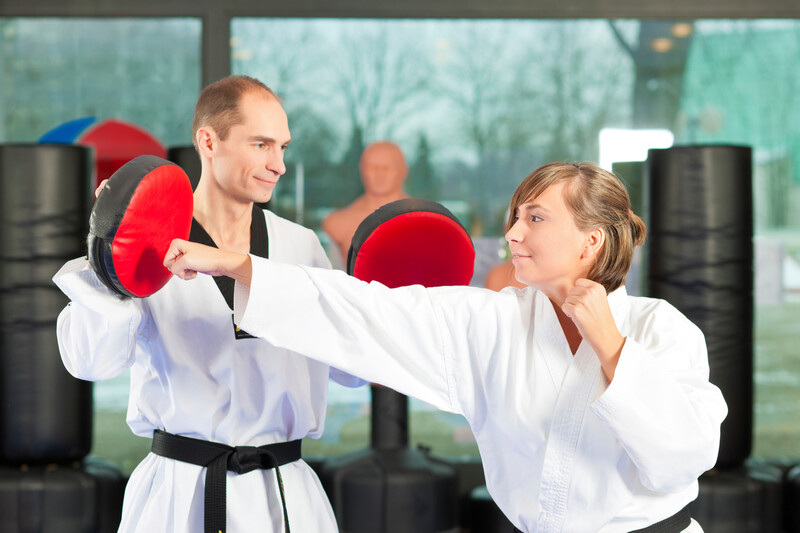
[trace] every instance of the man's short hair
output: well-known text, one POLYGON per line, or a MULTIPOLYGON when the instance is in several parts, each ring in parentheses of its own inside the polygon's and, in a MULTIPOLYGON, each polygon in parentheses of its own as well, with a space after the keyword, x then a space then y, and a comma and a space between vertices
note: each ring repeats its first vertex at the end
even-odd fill
POLYGON ((262 92, 267 96, 280 100, 270 88, 257 79, 243 75, 232 75, 211 83, 202 90, 196 104, 194 114, 192 126, 192 141, 197 149, 196 133, 200 127, 208 126, 214 129, 221 141, 225 140, 231 127, 244 122, 244 118, 241 113, 239 103, 244 94, 252 92, 262 92))

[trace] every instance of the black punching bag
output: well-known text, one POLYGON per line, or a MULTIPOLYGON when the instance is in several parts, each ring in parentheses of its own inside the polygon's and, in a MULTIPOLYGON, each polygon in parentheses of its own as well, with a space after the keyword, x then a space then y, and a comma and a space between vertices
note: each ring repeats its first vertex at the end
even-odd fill
MULTIPOLYGON (((376 385, 372 387, 372 432, 370 449, 326 461, 320 471, 320 479, 329 497, 341 531, 349 533, 441 533, 457 531, 458 480, 456 471, 451 465, 431 457, 425 448, 413 449, 408 447, 408 416, 407 397, 393 390, 376 385)), ((454 215, 440 204, 426 200, 408 198, 386 204, 365 218, 355 231, 348 254, 347 273, 363 281, 377 281, 389 287, 397 287, 418 284, 426 287, 466 285, 473 275, 475 252, 470 236, 454 215)))
POLYGON ((744 467, 714 469, 702 475, 699 479, 699 495, 689 506, 690 515, 702 526, 704 533, 783 533, 782 510, 783 495, 781 470, 775 466, 765 465, 749 465, 744 467))
POLYGON ((730 412, 722 425, 718 466, 739 466, 750 455, 752 439, 753 381, 753 267, 752 150, 747 146, 702 146, 687 146, 649 150, 647 163, 650 197, 648 283, 650 296, 667 300, 684 314, 703 331, 708 346, 711 382, 720 387, 730 412))
POLYGON ((193 145, 181 146, 170 147, 167 151, 166 159, 176 164, 185 171, 192 185, 192 189, 196 188, 200 178, 202 169, 198 153, 193 145))
POLYGON ((491 497, 485 485, 476 486, 468 495, 469 514, 470 512, 469 530, 476 533, 514 533, 518 531, 515 527, 502 512, 491 497))
POLYGON ((53 464, 16 467, 0 466, 0 516, 3 521, 3 533, 116 533, 119 528, 123 496, 126 480, 114 464, 90 456, 85 461, 59 465, 53 464))
POLYGON ((92 192, 92 158, 90 148, 67 145, 33 145, 0 145, 0 295, 0 460, 7 463, 52 463, 82 459, 91 449, 92 399, 92 384, 72 378, 64 368, 57 345, 56 322, 59 313, 69 301, 52 281, 52 277, 67 260, 86 254, 86 239, 92 192))
POLYGON ((412 531, 419 533, 442 533, 456 531, 458 480, 453 466, 431 456, 426 448, 413 449, 408 447, 408 418, 407 397, 391 389, 372 384, 371 448, 343 456, 326 459, 321 469, 319 478, 329 497, 341 531, 349 533, 403 533, 412 531))
POLYGON ((786 533, 800 533, 800 463, 786 473, 784 484, 784 525, 786 533))

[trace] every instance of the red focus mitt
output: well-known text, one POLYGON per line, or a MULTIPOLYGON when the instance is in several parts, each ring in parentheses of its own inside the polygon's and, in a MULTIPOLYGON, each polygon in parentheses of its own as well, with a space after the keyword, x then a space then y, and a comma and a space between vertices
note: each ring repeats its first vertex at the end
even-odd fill
POLYGON ((193 215, 193 203, 192 186, 185 172, 178 166, 160 157, 144 155, 135 158, 121 166, 107 181, 92 209, 87 240, 89 261, 101 281, 112 290, 124 296, 145 297, 155 293, 169 281, 172 273, 161 264, 173 238, 188 239, 193 215))
POLYGON ((357 278, 366 281, 377 281, 389 287, 395 287, 418 284, 428 287, 469 284, 474 270, 475 251, 469 234, 454 215, 442 205, 428 200, 410 198, 392 202, 381 207, 365 218, 358 227, 352 239, 347 260, 347 272, 357 278))

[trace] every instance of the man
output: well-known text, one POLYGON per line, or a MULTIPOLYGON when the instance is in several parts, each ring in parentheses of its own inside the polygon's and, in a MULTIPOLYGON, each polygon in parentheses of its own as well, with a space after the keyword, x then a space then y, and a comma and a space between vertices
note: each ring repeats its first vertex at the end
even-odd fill
MULTIPOLYGON (((136 435, 154 437, 153 450, 132 473, 126 491, 120 532, 186 532, 211 531, 289 531, 337 532, 334 514, 315 474, 300 458, 299 439, 320 436, 323 429, 329 376, 346 385, 360 385, 358 380, 292 352, 275 347, 236 328, 232 322, 233 282, 205 275, 190 285, 171 281, 153 296, 141 299, 120 298, 104 288, 83 257, 67 263, 53 279, 72 301, 58 319, 59 346, 64 364, 75 377, 90 380, 110 379, 130 367, 131 383, 127 422, 136 435), (246 446, 234 454, 228 446, 246 446)), ((201 160, 202 174, 194 194, 194 218, 189 239, 225 250, 250 253, 284 262, 331 268, 319 241, 311 231, 254 206, 254 202, 267 202, 285 168, 283 155, 291 140, 287 117, 276 95, 260 81, 244 76, 230 76, 205 88, 197 101, 193 124, 193 140, 201 160)))
POLYGON ((379 141, 369 145, 362 154, 359 165, 359 169, 365 192, 346 207, 333 212, 322 221, 322 228, 335 244, 342 259, 342 265, 346 266, 347 255, 353 235, 361 222, 374 211, 385 204, 407 197, 403 187, 408 171, 402 151, 396 144, 386 141, 379 141))

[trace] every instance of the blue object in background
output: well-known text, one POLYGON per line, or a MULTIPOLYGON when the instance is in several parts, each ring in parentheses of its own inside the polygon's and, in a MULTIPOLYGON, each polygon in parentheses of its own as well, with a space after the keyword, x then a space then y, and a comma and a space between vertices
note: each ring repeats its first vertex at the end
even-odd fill
POLYGON ((38 141, 41 144, 73 144, 80 134, 89 126, 96 121, 96 117, 84 117, 66 122, 54 128, 42 135, 38 141))

